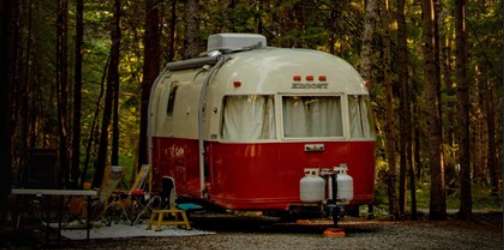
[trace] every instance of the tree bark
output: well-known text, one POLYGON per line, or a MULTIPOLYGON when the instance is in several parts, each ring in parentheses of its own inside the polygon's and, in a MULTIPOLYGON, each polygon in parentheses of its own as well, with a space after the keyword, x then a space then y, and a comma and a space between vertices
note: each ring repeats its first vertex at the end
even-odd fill
POLYGON ((373 49, 373 39, 375 31, 378 18, 377 7, 377 0, 368 0, 366 6, 366 10, 364 18, 364 29, 363 33, 361 55, 360 72, 362 77, 367 83, 370 90, 372 89, 373 69, 372 67, 373 63, 373 58, 375 57, 375 53, 373 49))
POLYGON ((96 102, 94 115, 86 147, 86 154, 84 162, 84 168, 81 175, 81 185, 85 179, 87 175, 88 168, 91 155, 91 149, 93 145, 93 141, 97 144, 97 140, 95 140, 95 136, 97 129, 97 123, 100 111, 101 101, 103 97, 104 91, 104 85, 108 70, 110 62, 110 56, 108 56, 106 63, 103 70, 102 77, 100 83, 100 88, 98 97, 96 102))
POLYGON ((120 0, 116 0, 115 3, 114 21, 112 31, 112 47, 111 64, 110 66, 112 71, 111 72, 112 80, 114 85, 113 100, 113 113, 112 136, 112 146, 111 161, 111 165, 115 166, 119 165, 119 109, 120 85, 119 72, 120 50, 121 33, 120 26, 120 17, 121 13, 120 0))
POLYGON ((430 203, 430 211, 429 215, 430 219, 446 219, 446 214, 445 183, 444 178, 444 169, 442 155, 442 134, 439 91, 440 86, 439 65, 439 56, 436 56, 436 45, 437 41, 436 36, 437 28, 436 13, 434 9, 434 4, 433 0, 423 0, 423 22, 424 34, 423 33, 424 44, 425 98, 432 103, 426 107, 428 129, 427 132, 429 145, 428 150, 429 161, 431 176, 430 203))
POLYGON ((467 52, 466 37, 465 14, 465 0, 456 0, 455 3, 456 51, 456 68, 457 88, 458 110, 458 119, 461 123, 458 130, 459 146, 458 156, 460 167, 460 208, 459 212, 461 217, 465 219, 470 218, 472 211, 471 179, 470 158, 471 153, 470 146, 470 133, 469 128, 470 124, 469 115, 470 105, 468 89, 469 91, 469 84, 467 76, 467 52))
POLYGON ((333 1, 331 6, 329 22, 328 27, 329 25, 329 53, 335 55, 335 48, 337 29, 337 21, 339 16, 341 12, 339 1, 333 1))
POLYGON ((75 49, 75 53, 74 96, 73 128, 72 152, 72 156, 71 181, 74 186, 77 186, 79 182, 80 170, 80 156, 81 134, 81 121, 82 77, 82 56, 83 34, 83 11, 84 7, 83 0, 76 0, 76 28, 75 49))
POLYGON ((58 181, 62 182, 61 184, 65 186, 67 185, 69 179, 68 146, 68 122, 67 124, 68 116, 68 112, 67 108, 68 104, 68 68, 67 29, 68 7, 68 0, 58 0, 57 19, 57 40, 56 44, 57 49, 56 53, 57 57, 56 70, 57 90, 58 116, 59 148, 59 166, 60 168, 58 181))
POLYGON ((487 158, 487 168, 489 171, 492 195, 498 196, 499 188, 499 178, 497 168, 498 168, 497 161, 496 139, 495 138, 496 133, 495 122, 495 117, 496 113, 495 108, 495 92, 493 91, 495 88, 489 80, 486 85, 486 92, 488 93, 486 102, 486 108, 487 112, 486 119, 486 123, 488 134, 488 142, 487 147, 488 151, 487 158))
POLYGON ((225 32, 235 32, 235 22, 236 24, 235 17, 235 11, 236 1, 234 0, 228 0, 228 4, 225 13, 227 17, 226 18, 225 23, 227 27, 226 26, 225 32))
MULTIPOLYGON (((420 180, 422 172, 422 163, 420 155, 421 150, 420 137, 420 129, 418 125, 415 125, 414 132, 414 158, 416 174, 416 179, 419 180, 420 180)), ((416 114, 416 107, 414 107, 416 114)), ((417 105, 419 104, 414 104, 417 105)))
POLYGON ((263 26, 263 22, 262 18, 264 9, 264 0, 256 0, 256 7, 257 11, 256 16, 256 31, 258 34, 262 34, 263 32, 264 27, 263 26))
POLYGON ((160 23, 159 8, 155 5, 156 1, 154 0, 146 0, 145 3, 146 9, 145 24, 144 47, 144 56, 143 77, 140 114, 141 112, 140 129, 138 167, 148 163, 148 140, 147 136, 148 118, 148 108, 150 93, 152 85, 160 71, 160 23))
POLYGON ((198 55, 199 51, 198 40, 199 25, 198 24, 198 0, 187 0, 186 5, 186 23, 185 28, 186 30, 184 43, 185 47, 184 52, 184 59, 192 58, 198 55))
POLYGON ((10 24, 12 20, 12 14, 17 5, 17 1, 0 1, 0 65, 4 65, 0 69, 0 98, 1 102, 0 107, 0 136, 1 134, 0 143, 0 221, 3 221, 4 217, 7 213, 8 196, 10 192, 11 186, 10 182, 11 176, 11 134, 9 129, 10 117, 10 108, 9 99, 11 80, 10 82, 9 69, 13 67, 11 64, 16 61, 11 61, 9 57, 12 47, 12 30, 9 30, 10 24))
POLYGON ((398 24, 397 39, 398 66, 397 64, 398 77, 400 85, 400 109, 401 113, 400 118, 400 131, 401 135, 400 142, 400 185, 399 193, 400 213, 404 215, 404 209, 406 205, 406 171, 408 171, 409 179, 409 184, 411 199, 411 217, 415 220, 417 216, 416 211, 416 197, 415 172, 412 163, 412 143, 411 137, 412 133, 411 124, 411 115, 412 111, 410 103, 410 89, 408 71, 407 30, 406 32, 405 9, 405 0, 397 0, 397 22, 398 24))
POLYGON ((167 61, 170 62, 174 60, 176 50, 175 47, 175 39, 177 18, 176 9, 177 1, 175 0, 171 0, 171 14, 169 40, 169 45, 167 61))
POLYGON ((93 180, 93 187, 99 187, 101 184, 103 179, 105 167, 107 161, 108 141, 109 131, 113 101, 114 98, 115 88, 119 79, 118 73, 119 57, 120 33, 119 27, 120 13, 120 0, 115 0, 114 9, 113 24, 111 30, 111 36, 112 44, 110 58, 110 63, 107 76, 107 87, 105 96, 105 100, 103 116, 101 127, 100 140, 97 159, 97 163, 93 180))
POLYGON ((394 107, 393 84, 393 79, 391 67, 392 54, 391 53, 391 40, 389 26, 390 28, 390 12, 388 0, 384 0, 384 12, 382 13, 383 41, 383 74, 384 78, 383 80, 385 96, 385 120, 384 129, 386 140, 386 151, 388 167, 389 167, 388 174, 388 180, 389 208, 395 218, 399 217, 401 205, 397 206, 396 193, 396 179, 397 177, 395 144, 396 138, 394 119, 395 121, 394 107))

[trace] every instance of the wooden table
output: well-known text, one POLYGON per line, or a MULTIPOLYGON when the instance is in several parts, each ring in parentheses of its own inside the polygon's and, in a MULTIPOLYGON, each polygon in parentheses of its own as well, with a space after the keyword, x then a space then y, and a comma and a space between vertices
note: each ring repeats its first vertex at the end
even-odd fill
MULTIPOLYGON (((86 238, 89 242, 90 234, 90 212, 91 198, 97 196, 97 192, 93 190, 79 190, 57 189, 31 189, 13 188, 10 194, 21 196, 35 196, 39 197, 50 196, 56 196, 60 197, 59 201, 58 222, 58 241, 61 241, 62 218, 63 214, 63 205, 64 197, 77 196, 83 196, 87 198, 86 217, 86 238)), ((49 224, 50 223, 46 222, 48 231, 49 229, 49 224)))

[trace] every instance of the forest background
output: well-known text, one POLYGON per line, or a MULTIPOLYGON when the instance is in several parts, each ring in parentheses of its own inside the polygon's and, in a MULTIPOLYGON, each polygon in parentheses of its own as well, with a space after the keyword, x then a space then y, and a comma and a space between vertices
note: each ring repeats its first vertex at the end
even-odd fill
POLYGON ((7 122, 2 122, 2 200, 12 184, 20 184, 33 148, 57 148, 61 185, 74 188, 89 180, 99 186, 105 165, 122 165, 128 170, 127 176, 131 177, 146 159, 146 110, 150 87, 163 65, 168 62, 196 56, 205 49, 208 35, 221 32, 259 33, 265 35, 270 46, 315 49, 339 56, 357 68, 369 86, 377 134, 376 162, 377 172, 375 206, 396 218, 408 215, 416 219, 417 208, 428 208, 431 219, 446 219, 447 209, 457 209, 464 218, 469 217, 473 209, 496 209, 500 206, 502 189, 502 127, 503 86, 503 30, 502 1, 492 0, 340 0, 286 0, 282 1, 260 0, 143 0, 85 0, 2 1, 2 66, 2 114, 7 122))

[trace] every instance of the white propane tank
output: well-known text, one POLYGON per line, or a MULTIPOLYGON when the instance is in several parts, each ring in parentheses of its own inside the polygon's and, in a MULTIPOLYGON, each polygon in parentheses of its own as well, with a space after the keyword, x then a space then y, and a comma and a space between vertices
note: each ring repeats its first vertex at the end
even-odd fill
POLYGON ((318 169, 305 169, 305 175, 300 181, 300 200, 303 202, 322 202, 325 198, 325 181, 322 177, 318 176, 318 169))
POLYGON ((334 167, 334 169, 337 173, 337 179, 336 177, 337 187, 337 196, 338 200, 352 201, 353 197, 353 178, 349 175, 347 173, 348 169, 346 164, 341 164, 337 167, 334 167))

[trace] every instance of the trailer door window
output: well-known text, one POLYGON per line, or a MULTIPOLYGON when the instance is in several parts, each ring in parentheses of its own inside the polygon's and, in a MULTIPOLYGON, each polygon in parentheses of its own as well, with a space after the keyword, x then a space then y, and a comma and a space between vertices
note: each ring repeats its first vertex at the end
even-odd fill
POLYGON ((239 140, 273 139, 276 137, 275 126, 274 100, 273 96, 249 95, 251 96, 225 96, 224 101, 222 135, 222 139, 239 140))
POLYGON ((373 130, 371 124, 372 120, 368 111, 368 97, 360 95, 352 95, 348 97, 351 134, 352 138, 369 138, 373 136, 373 130))
POLYGON ((341 106, 341 98, 337 96, 324 97, 320 96, 283 96, 283 122, 285 137, 290 138, 323 137, 343 137, 341 106))

